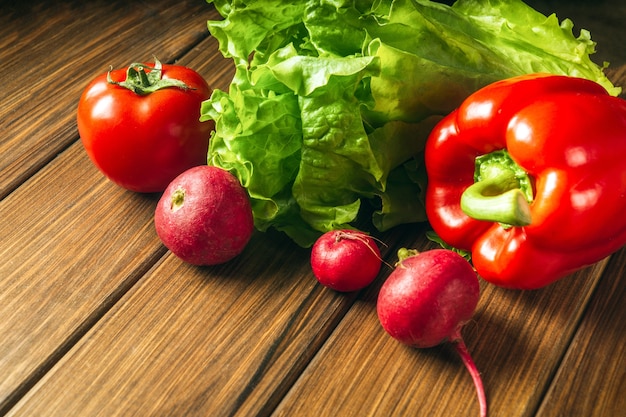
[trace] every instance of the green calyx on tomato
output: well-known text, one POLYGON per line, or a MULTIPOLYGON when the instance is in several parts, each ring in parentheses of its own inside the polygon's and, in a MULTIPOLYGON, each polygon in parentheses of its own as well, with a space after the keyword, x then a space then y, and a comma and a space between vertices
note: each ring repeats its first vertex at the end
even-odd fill
POLYGON ((77 127, 82 142, 89 157, 104 175, 120 186, 132 191, 148 193, 163 192, 173 179, 189 168, 207 164, 208 143, 215 123, 199 121, 202 102, 210 97, 212 90, 201 74, 186 66, 163 64, 155 60, 154 64, 135 64, 99 74, 87 85, 80 98, 77 109, 77 127))
POLYGON ((155 57, 155 62, 153 68, 142 63, 133 63, 128 66, 126 79, 120 82, 114 81, 111 77, 110 70, 107 75, 107 80, 110 84, 114 84, 130 90, 139 95, 145 95, 152 93, 161 89, 173 87, 187 90, 191 88, 181 80, 166 78, 162 78, 162 63, 155 57))

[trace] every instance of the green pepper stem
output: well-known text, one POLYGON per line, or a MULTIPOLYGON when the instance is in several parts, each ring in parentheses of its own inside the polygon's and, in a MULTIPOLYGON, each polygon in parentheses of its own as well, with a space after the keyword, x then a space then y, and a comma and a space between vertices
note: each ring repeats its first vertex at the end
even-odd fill
POLYGON ((496 222, 512 226, 523 226, 531 224, 531 213, 530 206, 523 192, 515 185, 516 181, 514 175, 505 171, 498 176, 479 181, 468 187, 462 194, 460 203, 462 211, 469 216, 475 219, 496 222))

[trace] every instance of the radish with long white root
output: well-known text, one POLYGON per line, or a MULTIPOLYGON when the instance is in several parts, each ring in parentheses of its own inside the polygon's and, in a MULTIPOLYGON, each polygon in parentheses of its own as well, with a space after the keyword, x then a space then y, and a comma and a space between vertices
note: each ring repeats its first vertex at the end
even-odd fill
POLYGON ((457 253, 446 249, 436 249, 419 253, 413 250, 401 249, 398 253, 399 261, 394 270, 383 284, 378 295, 377 312, 382 327, 395 339, 405 344, 419 348, 429 348, 445 342, 452 342, 472 378, 477 392, 481 417, 487 417, 487 401, 481 377, 461 335, 461 330, 465 323, 471 319, 478 303, 480 290, 477 274, 469 263, 457 253))

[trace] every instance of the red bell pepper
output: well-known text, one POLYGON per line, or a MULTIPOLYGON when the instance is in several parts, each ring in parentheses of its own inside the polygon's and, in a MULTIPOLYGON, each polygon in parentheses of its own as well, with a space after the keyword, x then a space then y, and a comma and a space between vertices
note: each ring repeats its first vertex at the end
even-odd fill
POLYGON ((603 87, 589 80, 544 74, 533 74, 496 82, 469 96, 459 108, 446 117, 435 127, 427 141, 425 154, 428 183, 426 198, 427 216, 434 231, 447 245, 471 252, 472 262, 480 277, 499 286, 518 289, 540 288, 606 257, 626 244, 626 101, 609 95, 603 87))

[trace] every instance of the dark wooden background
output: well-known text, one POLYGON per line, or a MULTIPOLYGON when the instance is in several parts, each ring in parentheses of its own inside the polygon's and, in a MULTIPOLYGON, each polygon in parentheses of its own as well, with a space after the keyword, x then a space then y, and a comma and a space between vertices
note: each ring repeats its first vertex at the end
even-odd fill
MULTIPOLYGON (((230 62, 222 59, 206 28, 206 19, 218 18, 212 8, 201 0, 136 2, 100 1, 32 1, 0 3, 0 415, 23 416, 473 416, 479 413, 471 380, 450 346, 417 351, 400 345, 385 334, 377 320, 374 303, 378 288, 390 270, 383 270, 375 285, 358 294, 339 294, 319 286, 310 272, 308 252, 277 233, 257 233, 241 257, 220 267, 200 268, 183 264, 160 244, 151 220, 158 196, 139 195, 118 188, 103 177, 89 161, 78 138, 74 115, 80 92, 96 74, 156 55, 164 62, 177 62, 199 70, 215 88, 226 89, 232 72, 230 62)), ((504 290, 484 283, 476 316, 463 333, 484 379, 492 417, 617 417, 626 410, 626 251, 622 250, 606 260, 542 290, 524 292, 504 290)), ((539 11, 573 19, 577 28, 588 28, 598 43, 597 62, 612 61, 607 73, 616 84, 626 87, 625 4, 607 1, 531 1, 539 11)), ((393 264, 398 247, 431 248, 424 236, 424 224, 384 233, 386 259, 393 264)))

